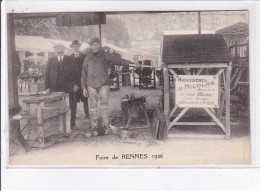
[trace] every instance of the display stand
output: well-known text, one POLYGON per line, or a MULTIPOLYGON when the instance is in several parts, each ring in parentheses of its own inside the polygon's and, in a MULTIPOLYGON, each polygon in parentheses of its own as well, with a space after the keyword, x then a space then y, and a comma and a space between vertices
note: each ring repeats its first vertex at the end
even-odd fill
POLYGON ((230 77, 232 64, 231 63, 231 56, 225 43, 222 37, 218 35, 189 35, 179 37, 176 35, 168 41, 170 37, 166 37, 164 41, 165 45, 162 57, 164 84, 164 114, 166 118, 168 137, 224 137, 229 140, 231 136, 230 129, 230 77), (189 126, 193 126, 197 125, 201 126, 206 125, 218 125, 225 135, 187 134, 170 134, 169 131, 175 126, 181 126, 179 125, 189 126), (213 119, 209 122, 181 122, 179 121, 190 108, 199 109, 204 109, 207 114, 213 119), (211 86, 205 86, 205 90, 202 86, 200 82, 190 82, 184 84, 186 91, 182 93, 182 87, 178 86, 177 79, 181 81, 183 77, 186 78, 190 78, 185 81, 196 80, 214 80, 206 83, 211 83, 215 88, 211 86), (170 106, 170 86, 169 77, 172 74, 174 78, 173 85, 175 88, 175 103, 172 109, 170 106), (172 45, 176 45, 176 39, 179 46, 173 48, 174 52, 181 52, 176 54, 176 58, 173 58, 169 49, 172 45), (186 56, 176 59, 179 56, 183 54, 185 50, 185 44, 189 47, 186 51, 186 56), (211 97, 200 98, 197 96, 207 94, 211 97), (211 51, 220 51, 217 53, 211 53, 211 51), (176 74, 177 70, 183 74, 176 74), (218 99, 214 99, 212 98, 217 95, 218 99), (217 46, 216 41, 220 41, 217 46), (209 57, 206 55, 211 55, 214 57, 209 57), (181 63, 186 60, 185 64, 181 63), (191 47, 195 46, 195 50, 191 47), (190 64, 186 62, 190 60, 190 64), (210 48, 212 47, 219 47, 217 48, 210 48), (186 97, 189 95, 192 97, 186 97), (184 104, 180 104, 181 101, 184 104), (181 109, 178 113, 176 112, 181 109), (193 89, 198 86, 198 88, 193 89), (189 93, 186 92, 193 91, 189 93))

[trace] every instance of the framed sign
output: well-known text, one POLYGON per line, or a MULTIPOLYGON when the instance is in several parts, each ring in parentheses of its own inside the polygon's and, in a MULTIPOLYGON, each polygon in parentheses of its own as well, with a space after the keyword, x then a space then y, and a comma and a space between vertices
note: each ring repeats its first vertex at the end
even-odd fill
POLYGON ((198 108, 202 107, 213 108, 218 108, 219 106, 219 85, 218 80, 219 82, 218 76, 206 75, 179 75, 175 77, 176 79, 176 97, 175 104, 179 107, 194 107, 198 108))

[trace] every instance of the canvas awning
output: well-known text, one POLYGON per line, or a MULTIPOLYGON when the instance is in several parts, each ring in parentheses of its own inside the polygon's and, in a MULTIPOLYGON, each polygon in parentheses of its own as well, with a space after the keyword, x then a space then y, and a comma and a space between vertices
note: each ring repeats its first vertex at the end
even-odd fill
POLYGON ((28 36, 16 35, 15 38, 15 43, 16 51, 33 52, 39 53, 40 52, 53 52, 53 47, 52 49, 53 44, 46 39, 40 36, 28 36))

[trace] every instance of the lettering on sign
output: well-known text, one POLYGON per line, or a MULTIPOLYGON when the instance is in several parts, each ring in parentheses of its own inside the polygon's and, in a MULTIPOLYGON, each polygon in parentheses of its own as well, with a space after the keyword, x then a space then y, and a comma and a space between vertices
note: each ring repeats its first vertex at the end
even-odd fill
POLYGON ((197 107, 218 108, 219 106, 219 95, 218 91, 219 85, 219 80, 217 76, 207 75, 179 75, 175 77, 176 83, 176 99, 175 103, 180 107, 197 107))

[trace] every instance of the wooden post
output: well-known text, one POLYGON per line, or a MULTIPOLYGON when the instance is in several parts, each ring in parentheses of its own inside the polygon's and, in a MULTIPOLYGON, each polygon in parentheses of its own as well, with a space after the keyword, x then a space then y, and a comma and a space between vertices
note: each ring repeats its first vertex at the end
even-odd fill
POLYGON ((24 63, 25 55, 25 51, 19 51, 19 58, 21 65, 21 73, 25 71, 24 63))
POLYGON ((42 103, 37 103, 37 111, 36 109, 37 113, 36 111, 37 119, 37 127, 39 135, 38 137, 37 137, 41 147, 44 147, 44 131, 43 122, 42 113, 42 109, 44 106, 44 102, 40 102, 42 103))
MULTIPOLYGON (((70 116, 71 112, 69 108, 68 111, 66 113, 66 133, 71 133, 70 122, 70 116)), ((66 106, 70 107, 69 106, 69 97, 68 94, 65 98, 66 102, 66 106)))
POLYGON ((102 47, 102 37, 101 28, 101 24, 99 22, 99 35, 101 47, 102 47))
POLYGON ((170 109, 169 96, 169 76, 168 67, 163 67, 164 84, 164 114, 166 119, 166 123, 168 127, 169 121, 169 113, 170 109))
POLYGON ((225 114, 226 118, 226 139, 230 139, 230 134, 231 136, 230 131, 230 83, 231 69, 232 65, 231 67, 231 61, 226 69, 226 93, 225 91, 226 99, 226 116, 225 114))
POLYGON ((199 10, 198 13, 198 34, 201 34, 201 14, 199 10))
POLYGON ((15 35, 14 18, 14 14, 12 13, 8 13, 7 16, 7 41, 8 61, 8 66, 7 64, 8 72, 8 95, 9 103, 8 105, 10 113, 13 109, 14 113, 16 109, 17 111, 19 107, 18 92, 17 72, 17 63, 15 49, 15 35))
POLYGON ((62 133, 64 133, 64 121, 63 123, 64 117, 63 114, 59 115, 58 119, 59 117, 59 131, 62 133))
POLYGON ((155 69, 153 69, 153 73, 154 81, 153 79, 154 83, 153 86, 155 90, 156 88, 156 76, 155 69))

